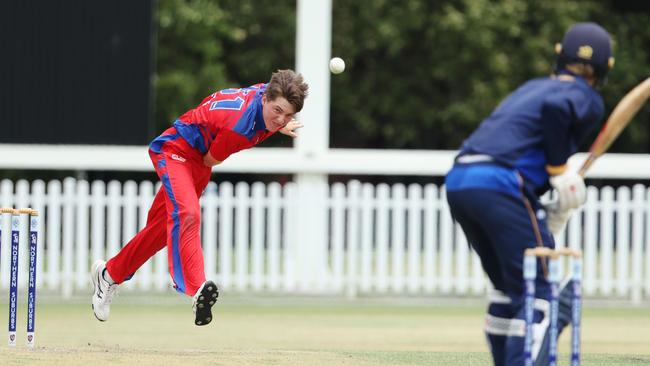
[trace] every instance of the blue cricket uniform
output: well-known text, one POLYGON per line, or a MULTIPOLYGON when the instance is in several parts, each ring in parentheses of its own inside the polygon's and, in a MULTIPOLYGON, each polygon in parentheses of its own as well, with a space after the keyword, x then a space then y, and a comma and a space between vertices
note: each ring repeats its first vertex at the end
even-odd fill
MULTIPOLYGON (((447 198, 452 215, 462 227, 471 245, 481 258, 482 265, 496 290, 489 307, 486 322, 486 331, 496 365, 523 365, 523 307, 524 293, 522 267, 524 249, 541 244, 552 248, 556 245, 546 225, 545 213, 538 197, 549 189, 549 172, 561 172, 565 167, 568 158, 578 150, 578 146, 602 118, 604 111, 602 97, 582 78, 565 75, 560 77, 537 78, 526 82, 505 99, 480 125, 462 145, 453 167, 446 177, 447 198)), ((548 309, 549 285, 542 273, 542 266, 538 266, 536 313, 539 330, 548 325, 548 309)))

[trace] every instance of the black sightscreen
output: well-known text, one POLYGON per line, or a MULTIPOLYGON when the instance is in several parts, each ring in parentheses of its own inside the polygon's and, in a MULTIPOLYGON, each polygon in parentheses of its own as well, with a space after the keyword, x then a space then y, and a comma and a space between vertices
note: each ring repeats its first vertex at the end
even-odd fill
POLYGON ((0 131, 0 143, 122 144, 146 144, 151 137, 151 114, 152 36, 152 0, 1 0, 0 5, 0 115, 2 127, 0 131))

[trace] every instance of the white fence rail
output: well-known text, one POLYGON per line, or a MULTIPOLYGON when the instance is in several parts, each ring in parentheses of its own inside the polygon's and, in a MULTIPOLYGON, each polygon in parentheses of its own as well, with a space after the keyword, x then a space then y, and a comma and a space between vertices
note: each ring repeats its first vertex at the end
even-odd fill
MULTIPOLYGON (((210 184, 201 200, 203 212, 202 235, 207 276, 215 279, 225 290, 252 292, 299 292, 348 294, 461 295, 483 294, 488 286, 476 255, 469 248, 462 232, 453 222, 447 209, 444 190, 434 185, 366 184, 353 181, 345 185, 337 183, 325 188, 329 193, 322 216, 327 232, 310 232, 300 235, 298 201, 311 198, 310 191, 318 191, 319 187, 307 187, 301 193, 294 184, 232 183, 210 184), (325 247, 315 248, 309 243, 311 238, 328 238, 312 241, 325 247)), ((62 181, 34 182, 4 180, 0 182, 0 206, 5 207, 32 207, 42 212, 38 268, 38 286, 68 296, 89 291, 88 268, 93 260, 111 256, 144 225, 155 187, 153 183, 85 181, 68 178, 62 181)), ((559 245, 584 249, 584 291, 587 296, 627 298, 637 303, 650 297, 650 208, 649 189, 641 185, 616 189, 589 187, 587 205, 570 221, 566 233, 559 240, 559 245)), ((164 249, 143 266, 126 285, 127 289, 162 291, 168 288, 167 254, 164 249)), ((3 227, 0 257, 2 288, 8 288, 8 231, 3 227)), ((20 263, 25 269, 27 250, 20 251, 20 263)), ((24 274, 20 279, 20 286, 26 286, 24 274)))

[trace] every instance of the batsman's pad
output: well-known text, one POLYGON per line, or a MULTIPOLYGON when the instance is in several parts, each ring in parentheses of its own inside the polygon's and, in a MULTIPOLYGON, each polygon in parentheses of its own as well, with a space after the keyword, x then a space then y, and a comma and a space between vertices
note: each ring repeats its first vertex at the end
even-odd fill
POLYGON ((493 289, 489 296, 489 304, 485 322, 485 332, 490 348, 495 366, 505 366, 505 348, 508 335, 515 332, 510 330, 512 317, 514 316, 510 298, 500 291, 493 289))
MULTIPOLYGON (((561 287, 562 288, 559 295, 558 333, 558 337, 564 328, 571 323, 571 303, 573 295, 573 288, 569 279, 564 281, 561 287)), ((549 327, 547 326, 543 335, 543 338, 540 344, 540 349, 535 360, 535 366, 545 366, 549 364, 549 355, 548 351, 549 345, 549 335, 550 337, 549 327)))
MULTIPOLYGON (((510 299, 502 293, 498 292, 490 295, 490 304, 486 318, 485 332, 489 342, 496 366, 507 365, 511 364, 521 358, 523 360, 524 339, 525 335, 526 323, 524 319, 514 318, 514 315, 510 299), (513 355, 517 355, 515 360, 509 357, 513 355)), ((532 354, 534 359, 537 357, 541 350, 545 335, 548 331, 550 320, 549 316, 550 312, 550 303, 544 299, 536 298, 534 302, 534 314, 532 354)))

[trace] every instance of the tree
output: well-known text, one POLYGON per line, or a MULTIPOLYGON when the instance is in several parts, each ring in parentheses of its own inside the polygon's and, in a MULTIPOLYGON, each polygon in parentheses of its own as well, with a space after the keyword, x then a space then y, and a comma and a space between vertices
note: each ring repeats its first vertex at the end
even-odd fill
MULTIPOLYGON (((650 12, 639 11, 638 6, 619 1, 454 0, 444 1, 409 0, 394 2, 385 0, 335 1, 333 12, 332 53, 346 59, 347 71, 332 78, 330 142, 333 147, 382 148, 456 149, 478 124, 510 91, 527 79, 550 74, 555 58, 553 48, 571 24, 580 21, 597 21, 613 35, 617 64, 603 93, 608 113, 626 92, 648 75, 650 40, 650 12)), ((159 36, 156 81, 156 119, 161 128, 216 89, 265 81, 273 70, 293 67, 295 63, 295 1, 243 0, 227 0, 216 2, 205 0, 160 0, 157 19, 159 36)), ((620 138, 613 151, 650 152, 650 115, 650 108, 646 108, 620 138)), ((290 141, 275 138, 271 143, 290 145, 290 141)))
MULTIPOLYGON (((158 131, 165 129, 183 112, 195 106, 206 96, 215 91, 223 88, 244 86, 267 81, 273 71, 282 68, 293 68, 295 49, 295 1, 278 1, 226 0, 217 2, 208 0, 160 0, 157 14, 158 44, 155 84, 156 98, 155 116, 158 131)), ((282 139, 285 144, 291 142, 282 139)))

